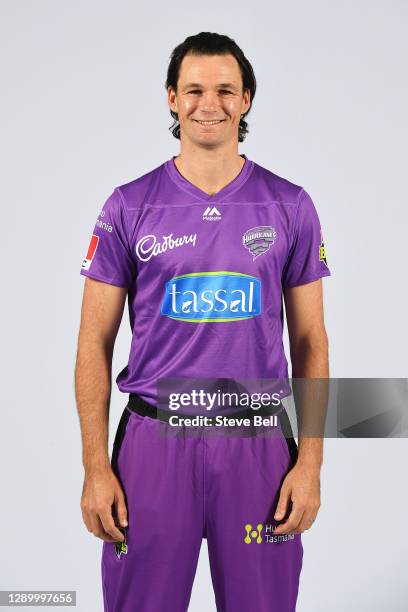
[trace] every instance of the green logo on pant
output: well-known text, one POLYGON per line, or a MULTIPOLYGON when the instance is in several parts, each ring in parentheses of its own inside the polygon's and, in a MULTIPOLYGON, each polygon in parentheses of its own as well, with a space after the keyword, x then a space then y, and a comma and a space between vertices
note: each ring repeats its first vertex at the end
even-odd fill
POLYGON ((123 542, 119 541, 115 543, 115 553, 119 560, 122 554, 127 554, 128 548, 127 544, 126 531, 124 530, 123 529, 125 538, 123 542))

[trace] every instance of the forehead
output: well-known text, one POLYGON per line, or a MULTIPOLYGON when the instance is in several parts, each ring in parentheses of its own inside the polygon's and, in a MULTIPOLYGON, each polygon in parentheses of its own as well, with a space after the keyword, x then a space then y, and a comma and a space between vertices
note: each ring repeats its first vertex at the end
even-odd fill
POLYGON ((189 83, 204 84, 230 83, 241 89, 242 85, 242 78, 239 64, 233 55, 229 54, 225 55, 186 55, 181 62, 179 73, 178 86, 184 86, 189 83))

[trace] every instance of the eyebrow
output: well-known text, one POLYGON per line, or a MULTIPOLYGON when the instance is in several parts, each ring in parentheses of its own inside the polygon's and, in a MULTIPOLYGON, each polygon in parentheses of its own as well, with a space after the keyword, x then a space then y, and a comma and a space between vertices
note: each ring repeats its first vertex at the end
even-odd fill
MULTIPOLYGON (((239 89, 232 83, 222 83, 218 85, 218 87, 225 88, 230 88, 235 90, 239 89)), ((189 83, 185 85, 183 89, 187 89, 193 87, 197 87, 201 88, 202 86, 201 84, 197 83, 189 83)))

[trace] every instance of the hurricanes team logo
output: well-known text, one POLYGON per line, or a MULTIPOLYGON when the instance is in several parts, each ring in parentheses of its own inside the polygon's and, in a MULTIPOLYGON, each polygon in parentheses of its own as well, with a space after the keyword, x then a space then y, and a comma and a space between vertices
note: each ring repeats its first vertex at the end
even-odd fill
POLYGON ((243 244, 250 252, 253 256, 253 261, 259 256, 268 251, 277 238, 277 232, 272 226, 260 226, 247 230, 243 236, 243 244))
POLYGON ((326 252, 324 243, 323 238, 322 230, 320 228, 320 236, 321 240, 319 248, 319 260, 323 262, 328 267, 326 256, 326 252))

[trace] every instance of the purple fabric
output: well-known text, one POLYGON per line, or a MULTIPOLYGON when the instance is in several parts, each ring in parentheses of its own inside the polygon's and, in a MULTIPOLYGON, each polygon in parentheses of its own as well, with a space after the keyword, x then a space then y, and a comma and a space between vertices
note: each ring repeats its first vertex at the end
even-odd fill
POLYGON ((287 444, 280 427, 259 429, 259 435, 250 435, 247 427, 211 436, 205 428, 172 427, 166 423, 130 412, 119 454, 116 470, 124 488, 128 509, 127 548, 125 553, 116 553, 115 544, 103 542, 102 572, 105 612, 185 612, 188 607, 202 539, 207 538, 211 573, 217 609, 224 612, 295 612, 303 554, 301 535, 285 536, 278 541, 268 541, 274 534, 270 531, 282 481, 292 463, 287 444))
POLYGON ((80 274, 127 289, 132 341, 128 363, 115 379, 123 393, 136 393, 153 405, 157 400, 156 382, 158 378, 288 378, 288 366, 282 341, 283 325, 282 290, 330 275, 318 216, 312 200, 302 188, 278 176, 243 156, 246 162, 238 176, 214 196, 210 196, 186 180, 178 171, 172 158, 145 175, 115 189, 104 205, 95 225, 91 242, 80 274))

